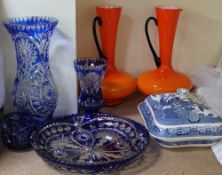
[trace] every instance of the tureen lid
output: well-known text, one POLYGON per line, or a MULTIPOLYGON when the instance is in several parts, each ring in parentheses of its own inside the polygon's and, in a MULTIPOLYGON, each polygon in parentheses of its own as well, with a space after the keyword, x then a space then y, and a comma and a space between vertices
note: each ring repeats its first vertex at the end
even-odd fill
POLYGON ((178 89, 176 93, 167 93, 151 95, 146 98, 145 102, 151 113, 154 121, 158 127, 165 128, 184 127, 197 126, 195 125, 202 126, 216 126, 214 125, 221 126, 222 124, 222 118, 215 110, 210 107, 204 98, 194 93, 189 92, 189 90, 185 89, 178 89))

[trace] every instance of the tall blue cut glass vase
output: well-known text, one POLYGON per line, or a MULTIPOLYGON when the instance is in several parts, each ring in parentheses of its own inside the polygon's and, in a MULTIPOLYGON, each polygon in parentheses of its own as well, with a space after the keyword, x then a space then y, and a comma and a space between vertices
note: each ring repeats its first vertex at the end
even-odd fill
POLYGON ((17 68, 16 77, 14 83, 14 87, 12 99, 13 103, 17 110, 17 112, 24 112, 39 118, 49 118, 53 113, 57 105, 58 93, 57 89, 52 76, 49 65, 49 49, 50 39, 55 28, 58 23, 57 19, 50 17, 26 17, 24 18, 14 18, 8 19, 4 21, 4 25, 11 36, 15 46, 17 63, 17 68))

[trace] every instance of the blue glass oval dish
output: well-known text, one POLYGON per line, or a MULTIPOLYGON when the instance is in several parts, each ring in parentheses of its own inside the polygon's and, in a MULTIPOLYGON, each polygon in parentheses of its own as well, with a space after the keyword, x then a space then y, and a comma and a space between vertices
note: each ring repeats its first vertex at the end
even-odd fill
POLYGON ((48 163, 54 167, 72 172, 96 174, 99 173, 108 173, 114 170, 118 170, 127 166, 139 158, 146 149, 149 143, 149 136, 148 132, 144 126, 128 118, 109 114, 97 113, 88 115, 84 114, 71 115, 56 120, 35 131, 32 135, 32 144, 37 153, 48 163))

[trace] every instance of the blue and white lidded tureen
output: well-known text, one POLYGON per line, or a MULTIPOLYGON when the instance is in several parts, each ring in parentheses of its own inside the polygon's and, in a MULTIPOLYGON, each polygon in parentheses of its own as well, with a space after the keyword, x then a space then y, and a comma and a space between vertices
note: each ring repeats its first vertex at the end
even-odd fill
POLYGON ((213 109, 209 106, 206 100, 202 97, 194 93, 189 92, 189 90, 185 89, 178 89, 177 93, 167 93, 151 95, 147 97, 144 101, 137 106, 143 119, 150 133, 150 135, 157 139, 159 144, 165 147, 173 147, 196 146, 207 146, 212 145, 218 142, 218 140, 222 139, 222 117, 213 109))

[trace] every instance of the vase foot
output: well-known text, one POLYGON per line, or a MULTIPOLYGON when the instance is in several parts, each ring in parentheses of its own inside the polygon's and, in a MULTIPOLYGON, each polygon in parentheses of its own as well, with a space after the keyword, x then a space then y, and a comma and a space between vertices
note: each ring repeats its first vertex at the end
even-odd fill
POLYGON ((160 69, 156 69, 156 70, 146 72, 139 76, 137 82, 138 87, 143 93, 147 95, 154 94, 162 93, 175 92, 178 88, 182 88, 191 89, 192 87, 192 83, 189 77, 184 74, 180 72, 172 71, 174 70, 169 71, 169 69, 167 72, 160 69))
POLYGON ((118 105, 122 103, 123 99, 104 99, 104 102, 106 106, 113 106, 118 105))

